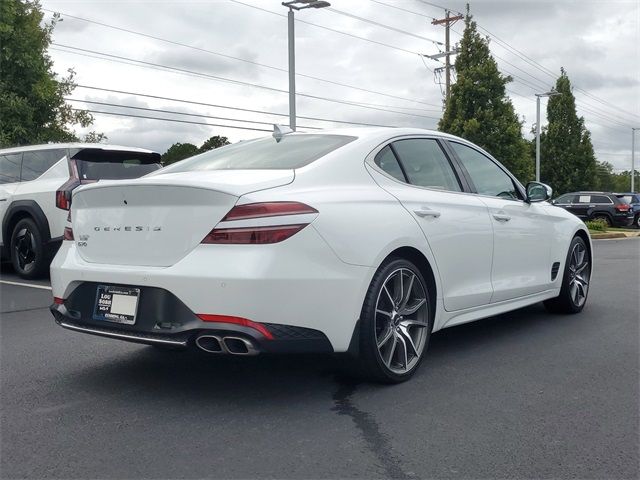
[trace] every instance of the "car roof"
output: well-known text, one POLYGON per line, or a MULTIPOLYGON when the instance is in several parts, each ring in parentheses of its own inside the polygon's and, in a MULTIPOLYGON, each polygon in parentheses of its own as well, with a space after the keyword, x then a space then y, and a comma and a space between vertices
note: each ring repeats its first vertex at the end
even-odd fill
POLYGON ((36 145, 13 147, 12 148, 0 149, 0 154, 6 154, 32 151, 56 149, 99 149, 109 151, 122 151, 142 153, 158 153, 150 150, 140 148, 109 144, 73 142, 71 143, 52 143, 36 145))
POLYGON ((431 135, 446 138, 465 140, 458 137, 439 131, 419 128, 407 127, 379 127, 374 126, 370 127, 353 127, 307 131, 303 129, 293 133, 291 135, 303 134, 339 135, 353 136, 364 139, 382 136, 423 135, 431 135))

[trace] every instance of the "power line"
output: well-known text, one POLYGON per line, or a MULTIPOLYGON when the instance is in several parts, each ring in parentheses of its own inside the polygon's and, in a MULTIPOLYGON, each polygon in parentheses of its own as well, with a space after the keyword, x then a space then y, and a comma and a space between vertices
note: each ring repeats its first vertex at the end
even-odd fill
MULTIPOLYGON (((333 32, 382 46, 414 55, 418 55, 418 52, 413 51, 368 38, 362 37, 346 32, 321 25, 296 18, 295 21, 333 32)), ((242 2, 238 0, 228 0, 228 1, 251 8, 275 15, 286 18, 286 15, 282 14, 253 5, 242 2)))
MULTIPOLYGON (((266 121, 259 121, 244 119, 240 119, 229 117, 224 117, 207 115, 188 112, 183 112, 171 110, 148 108, 150 107, 142 107, 120 104, 116 104, 108 102, 104 102, 70 98, 65 98, 64 100, 72 102, 79 102, 88 104, 122 108, 159 113, 206 118, 210 119, 230 121, 253 124, 272 124, 272 122, 266 121)), ((314 129, 321 129, 317 127, 301 126, 301 128, 314 129)))
MULTIPOLYGON (((287 73, 287 69, 259 62, 198 47, 169 39, 125 28, 90 19, 69 14, 62 12, 57 12, 64 16, 89 23, 143 37, 194 50, 199 52, 217 56, 231 60, 234 60, 280 72, 287 73)), ((368 89, 331 80, 301 73, 296 73, 297 76, 365 92, 411 102, 424 104, 430 106, 438 106, 426 102, 368 89)), ((55 12, 54 10, 43 8, 44 11, 51 12, 55 12)))
POLYGON ((426 18, 431 20, 435 20, 435 17, 434 17, 424 14, 393 5, 377 0, 369 0, 369 1, 394 9, 426 18))
POLYGON ((325 9, 334 13, 358 20, 362 22, 374 25, 394 32, 404 34, 416 38, 423 40, 428 41, 437 45, 443 45, 443 43, 414 33, 384 24, 356 15, 330 7, 325 9))
POLYGON ((95 114, 99 114, 126 117, 157 120, 178 123, 201 125, 217 127, 256 131, 267 132, 271 132, 273 130, 250 127, 244 127, 228 125, 207 123, 208 122, 200 122, 184 120, 164 118, 122 113, 111 112, 92 110, 88 110, 73 108, 70 109, 74 111, 83 111, 95 114))
MULTIPOLYGON (((134 65, 146 68, 163 69, 191 76, 196 76, 229 83, 257 88, 279 93, 284 93, 289 94, 287 90, 280 89, 252 83, 184 69, 126 57, 60 44, 53 42, 51 44, 73 50, 68 53, 85 52, 76 54, 82 55, 89 53, 95 54, 103 56, 107 60, 119 63, 128 62, 136 62, 127 64, 134 65)), ((405 112, 383 108, 375 107, 355 102, 314 95, 301 93, 295 95, 302 97, 374 110, 383 112, 438 120, 438 118, 414 113, 405 112)))
MULTIPOLYGON (((135 92, 103 88, 93 86, 81 85, 76 85, 77 88, 87 89, 121 94, 162 100, 181 103, 218 108, 227 109, 245 112, 269 115, 284 117, 288 117, 288 114, 262 110, 259 110, 215 104, 163 96, 146 94, 135 92)), ((384 127, 393 127, 393 125, 386 125, 358 122, 354 122, 317 117, 303 116, 299 116, 299 118, 307 120, 327 122, 331 123, 363 126, 384 127)))

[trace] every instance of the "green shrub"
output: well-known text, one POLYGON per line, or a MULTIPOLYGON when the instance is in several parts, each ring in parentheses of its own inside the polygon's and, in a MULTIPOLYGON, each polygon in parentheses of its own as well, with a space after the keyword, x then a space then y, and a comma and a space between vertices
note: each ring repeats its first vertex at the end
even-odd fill
POLYGON ((587 226, 589 230, 600 232, 606 232, 607 230, 607 223, 603 220, 599 219, 595 219, 595 220, 586 221, 585 223, 587 226))

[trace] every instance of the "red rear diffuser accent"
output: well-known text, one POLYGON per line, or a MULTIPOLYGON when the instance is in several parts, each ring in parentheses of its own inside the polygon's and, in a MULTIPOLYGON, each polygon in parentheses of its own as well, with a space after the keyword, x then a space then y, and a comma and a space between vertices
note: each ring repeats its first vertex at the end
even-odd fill
POLYGON ((240 317, 220 315, 202 314, 196 314, 202 321, 209 322, 226 323, 240 325, 254 329, 261 333, 264 337, 270 340, 274 338, 270 331, 262 324, 240 317))

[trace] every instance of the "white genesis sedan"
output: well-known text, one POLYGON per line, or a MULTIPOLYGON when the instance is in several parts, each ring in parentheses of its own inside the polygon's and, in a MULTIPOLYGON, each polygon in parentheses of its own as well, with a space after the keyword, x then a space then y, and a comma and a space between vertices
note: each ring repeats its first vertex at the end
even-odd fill
POLYGON ((585 306, 592 269, 592 246, 586 226, 577 217, 547 202, 552 189, 534 181, 525 188, 497 161, 486 152, 463 139, 438 132, 403 128, 370 128, 281 134, 235 144, 198 155, 134 180, 100 182, 75 189, 65 239, 50 269, 54 299, 51 309, 59 325, 70 330, 170 349, 193 348, 217 354, 252 355, 260 353, 348 352, 367 378, 385 382, 405 381, 416 371, 427 349, 431 332, 517 309, 542 301, 550 312, 577 313, 585 306))

